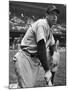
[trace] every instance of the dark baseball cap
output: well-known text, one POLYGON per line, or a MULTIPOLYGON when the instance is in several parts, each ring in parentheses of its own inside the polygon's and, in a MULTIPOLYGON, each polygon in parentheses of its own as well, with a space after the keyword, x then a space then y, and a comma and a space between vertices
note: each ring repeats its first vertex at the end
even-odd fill
POLYGON ((58 8, 57 9, 55 5, 52 5, 48 6, 46 13, 47 12, 49 14, 55 12, 58 14, 60 13, 59 9, 58 8))

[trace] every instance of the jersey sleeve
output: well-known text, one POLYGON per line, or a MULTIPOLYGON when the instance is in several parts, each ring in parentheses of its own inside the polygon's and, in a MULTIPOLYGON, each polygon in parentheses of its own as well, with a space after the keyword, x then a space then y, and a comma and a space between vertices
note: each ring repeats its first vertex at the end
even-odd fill
POLYGON ((37 43, 41 40, 44 39, 45 43, 46 41, 44 33, 44 26, 42 25, 38 25, 38 27, 36 31, 36 35, 37 43))

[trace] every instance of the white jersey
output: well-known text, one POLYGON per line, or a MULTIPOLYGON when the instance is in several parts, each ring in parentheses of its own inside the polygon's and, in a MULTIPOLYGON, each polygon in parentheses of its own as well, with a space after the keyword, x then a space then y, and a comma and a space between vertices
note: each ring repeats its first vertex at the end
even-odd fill
MULTIPOLYGON (((30 53, 37 53, 37 44, 40 40, 44 39, 44 40, 46 44, 49 38, 49 35, 53 33, 51 33, 49 25, 46 19, 40 19, 38 20, 30 26, 25 35, 23 39, 22 40, 21 45, 23 48, 24 49, 28 51, 30 53)), ((53 35, 51 35, 50 40, 51 38, 51 44, 54 44, 55 42, 54 37, 53 39, 53 35)))

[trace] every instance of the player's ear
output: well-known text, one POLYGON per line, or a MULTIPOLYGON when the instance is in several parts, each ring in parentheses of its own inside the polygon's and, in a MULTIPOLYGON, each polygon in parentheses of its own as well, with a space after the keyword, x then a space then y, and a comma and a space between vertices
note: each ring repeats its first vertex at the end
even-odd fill
POLYGON ((48 15, 46 12, 45 17, 48 18, 49 14, 48 15))

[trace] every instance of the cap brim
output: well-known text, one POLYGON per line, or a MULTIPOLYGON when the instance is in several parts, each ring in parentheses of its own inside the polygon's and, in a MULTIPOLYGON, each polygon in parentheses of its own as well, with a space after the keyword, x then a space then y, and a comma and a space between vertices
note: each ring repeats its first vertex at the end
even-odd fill
POLYGON ((49 12, 56 12, 58 14, 61 12, 57 9, 54 9, 49 12))

